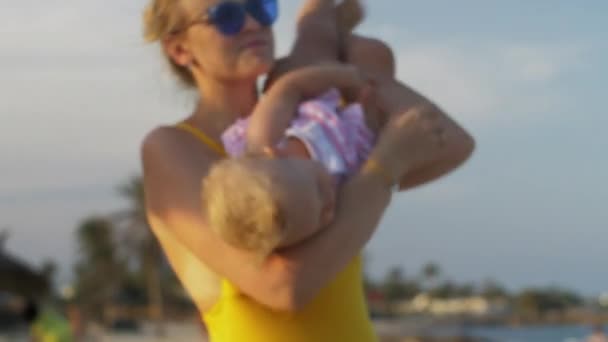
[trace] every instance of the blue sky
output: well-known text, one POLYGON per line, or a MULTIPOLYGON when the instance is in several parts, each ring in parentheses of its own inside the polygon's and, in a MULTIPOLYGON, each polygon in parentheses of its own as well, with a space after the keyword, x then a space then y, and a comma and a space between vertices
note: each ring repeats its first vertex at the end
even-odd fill
MULTIPOLYGON (((555 0, 492 2, 478 0, 413 2, 388 0, 369 0, 369 18, 358 32, 387 40, 397 53, 399 77, 441 105, 472 132, 479 143, 476 153, 467 165, 440 182, 397 196, 369 247, 372 275, 381 276, 390 265, 403 265, 406 274, 414 274, 426 261, 433 260, 443 265, 447 277, 461 281, 478 281, 490 276, 512 287, 558 284, 593 294, 608 289, 608 273, 603 271, 608 255, 608 187, 604 179, 608 169, 605 105, 608 47, 605 37, 608 2, 597 0, 578 2, 555 0)), ((172 123, 188 113, 194 97, 175 86, 155 46, 147 46, 141 42, 139 15, 145 1, 54 1, 22 0, 0 11, 1 99, 0 152, 0 226, 10 226, 12 234, 7 247, 35 264, 50 256, 64 266, 61 282, 70 279, 67 270, 76 252, 72 235, 77 223, 87 215, 111 212, 125 205, 115 192, 116 185, 139 170, 138 145, 145 132, 159 123, 172 123)), ((286 52, 293 35, 293 17, 299 1, 282 0, 283 12, 276 29, 280 52, 286 52)))

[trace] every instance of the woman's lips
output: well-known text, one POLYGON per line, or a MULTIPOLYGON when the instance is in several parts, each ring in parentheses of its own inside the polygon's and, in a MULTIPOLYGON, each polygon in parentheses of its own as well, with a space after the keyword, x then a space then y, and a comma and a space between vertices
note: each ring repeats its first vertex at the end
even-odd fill
POLYGON ((244 44, 244 48, 248 49, 253 48, 253 49, 257 48, 266 47, 268 44, 266 40, 262 39, 254 39, 244 44))

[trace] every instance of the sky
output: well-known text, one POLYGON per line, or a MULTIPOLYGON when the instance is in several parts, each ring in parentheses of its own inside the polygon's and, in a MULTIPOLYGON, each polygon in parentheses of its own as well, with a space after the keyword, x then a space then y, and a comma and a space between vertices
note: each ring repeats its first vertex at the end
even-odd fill
MULTIPOLYGON (((428 260, 442 265, 445 279, 478 282, 491 277, 513 289, 531 286, 559 285, 592 295, 608 290, 608 228, 608 187, 603 179, 608 173, 608 120, 605 115, 608 43, 605 37, 608 2, 600 0, 577 2, 564 0, 508 1, 461 0, 457 2, 440 0, 416 1, 368 0, 368 18, 357 32, 382 39, 391 45, 397 57, 399 78, 435 101, 474 135, 478 148, 468 164, 436 183, 396 195, 368 249, 371 274, 379 279, 392 266, 402 266, 406 275, 414 276, 428 260)), ((158 125, 177 122, 191 111, 195 95, 177 86, 162 59, 158 47, 142 42, 140 16, 146 1, 98 0, 22 0, 3 6, 0 15, 0 225, 12 232, 6 248, 35 265, 50 257, 61 265, 60 282, 67 283, 76 252, 74 229, 86 217, 114 212, 126 205, 115 188, 139 171, 139 144, 146 132, 158 125)), ((282 12, 275 31, 280 54, 288 51, 293 38, 295 12, 301 1, 281 0, 282 12)))

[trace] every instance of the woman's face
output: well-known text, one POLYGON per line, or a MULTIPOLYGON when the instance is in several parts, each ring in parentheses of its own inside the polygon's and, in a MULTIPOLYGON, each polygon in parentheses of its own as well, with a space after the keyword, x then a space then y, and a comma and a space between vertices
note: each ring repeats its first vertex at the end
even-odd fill
MULTIPOLYGON (((271 27, 265 27, 255 20, 251 15, 247 14, 244 26, 241 31, 234 35, 224 35, 214 24, 206 22, 197 23, 189 27, 183 35, 182 42, 184 51, 189 59, 185 62, 191 66, 192 71, 199 76, 225 80, 233 80, 254 79, 268 72, 274 63, 274 39, 271 27)), ((225 1, 213 0, 182 0, 186 16, 192 22, 199 20, 207 12, 209 8, 225 1)))

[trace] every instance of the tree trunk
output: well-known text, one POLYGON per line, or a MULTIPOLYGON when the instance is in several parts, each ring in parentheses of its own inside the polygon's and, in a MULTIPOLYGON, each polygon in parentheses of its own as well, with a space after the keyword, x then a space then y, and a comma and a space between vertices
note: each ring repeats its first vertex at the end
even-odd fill
POLYGON ((146 268, 147 278, 148 308, 149 318, 154 322, 155 328, 155 334, 160 337, 165 335, 164 318, 164 309, 161 282, 161 277, 157 255, 159 254, 151 251, 146 268))

